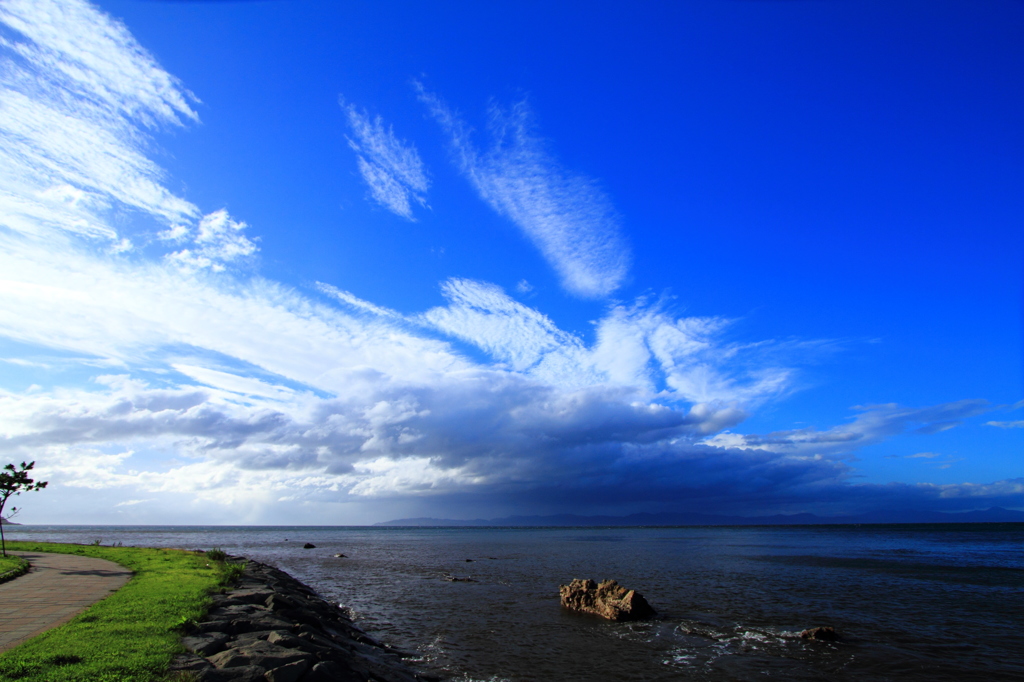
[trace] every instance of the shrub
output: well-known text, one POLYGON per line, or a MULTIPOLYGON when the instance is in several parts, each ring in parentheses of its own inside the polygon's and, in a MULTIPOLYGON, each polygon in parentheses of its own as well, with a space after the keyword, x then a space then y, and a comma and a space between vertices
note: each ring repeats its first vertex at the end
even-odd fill
POLYGON ((207 558, 214 561, 221 562, 226 561, 227 555, 222 549, 218 548, 214 548, 209 550, 205 553, 207 558))

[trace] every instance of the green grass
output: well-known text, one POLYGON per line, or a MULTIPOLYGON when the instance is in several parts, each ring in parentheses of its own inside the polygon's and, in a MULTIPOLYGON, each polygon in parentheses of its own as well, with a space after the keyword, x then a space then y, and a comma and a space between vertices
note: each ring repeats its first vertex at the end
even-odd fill
POLYGON ((209 594, 238 576, 241 567, 212 560, 204 554, 179 550, 71 545, 11 541, 8 550, 76 554, 110 560, 131 569, 135 574, 124 587, 89 608, 64 625, 44 633, 0 656, 0 680, 16 680, 64 682, 130 682, 168 679, 165 672, 173 655, 183 650, 179 642, 184 624, 201 618, 210 605, 209 594))
POLYGON ((8 581, 25 573, 29 567, 27 561, 15 556, 5 556, 0 555, 0 583, 8 581))

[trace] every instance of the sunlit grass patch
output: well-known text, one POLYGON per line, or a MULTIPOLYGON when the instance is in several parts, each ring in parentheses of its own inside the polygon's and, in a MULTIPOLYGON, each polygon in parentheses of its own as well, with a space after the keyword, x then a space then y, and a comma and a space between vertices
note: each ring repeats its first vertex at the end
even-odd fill
POLYGON ((29 567, 27 561, 15 556, 0 556, 0 583, 5 582, 21 575, 27 571, 29 567))
POLYGON ((238 567, 211 558, 205 553, 163 549, 69 545, 15 541, 8 546, 15 551, 54 552, 83 555, 113 561, 132 570, 135 574, 126 585, 62 626, 49 631, 0 656, 0 680, 119 682, 163 679, 171 658, 180 651, 180 627, 188 621, 201 619, 210 604, 209 594, 238 574, 238 567))

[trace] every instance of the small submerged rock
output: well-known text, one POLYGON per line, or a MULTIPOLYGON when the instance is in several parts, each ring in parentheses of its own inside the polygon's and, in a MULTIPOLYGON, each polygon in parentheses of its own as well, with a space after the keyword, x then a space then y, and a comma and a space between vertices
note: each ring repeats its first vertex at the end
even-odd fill
POLYGON ((654 617, 656 613, 643 596, 634 590, 628 590, 620 585, 614 580, 606 580, 598 584, 588 579, 574 579, 570 584, 560 586, 560 600, 563 607, 576 611, 593 614, 614 621, 639 620, 654 617))
POLYGON ((338 553, 334 554, 335 559, 336 558, 347 558, 347 556, 345 554, 341 553, 338 553))
POLYGON ((838 634, 834 628, 830 626, 824 627, 817 627, 806 629, 799 633, 800 638, 804 639, 820 641, 837 641, 840 639, 838 634))
POLYGON ((460 577, 450 574, 446 573, 441 577, 445 580, 449 582, 479 582, 471 577, 460 577))

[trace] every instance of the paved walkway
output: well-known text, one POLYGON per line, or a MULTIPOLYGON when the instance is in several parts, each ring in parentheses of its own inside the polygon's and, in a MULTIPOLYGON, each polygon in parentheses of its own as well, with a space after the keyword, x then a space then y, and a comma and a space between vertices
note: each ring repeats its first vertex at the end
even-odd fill
POLYGON ((49 629, 66 622, 92 604, 120 588, 128 581, 132 574, 127 568, 109 561, 76 555, 44 553, 16 552, 31 563, 32 567, 28 573, 0 585, 0 652, 5 651, 49 629))

